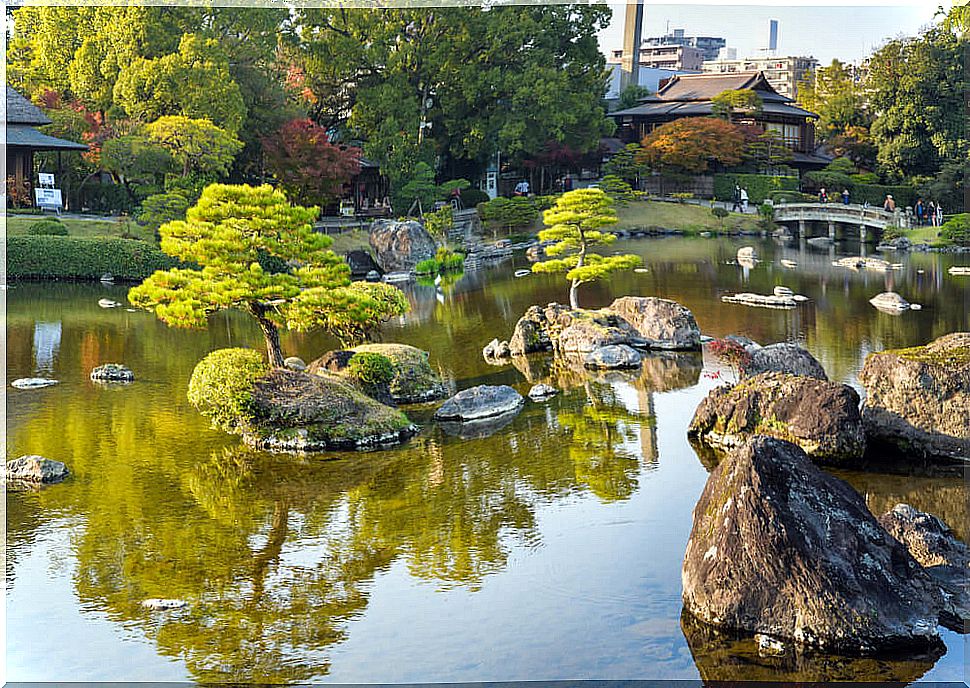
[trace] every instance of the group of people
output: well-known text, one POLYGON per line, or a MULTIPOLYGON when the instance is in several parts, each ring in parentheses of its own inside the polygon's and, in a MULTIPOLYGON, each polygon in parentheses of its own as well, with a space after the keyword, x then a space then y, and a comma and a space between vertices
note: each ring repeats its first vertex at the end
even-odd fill
POLYGON ((931 200, 926 204, 922 198, 918 198, 914 207, 914 213, 916 220, 917 226, 924 226, 928 224, 934 227, 942 227, 944 215, 942 205, 931 200))
MULTIPOLYGON (((819 203, 829 203, 829 196, 827 190, 823 187, 819 189, 818 196, 819 203)), ((841 196, 841 200, 844 205, 849 205, 851 201, 851 195, 848 189, 844 189, 840 196, 841 196)))
POLYGON ((734 190, 732 212, 737 212, 746 213, 749 201, 748 193, 746 188, 743 188, 737 183, 734 190))

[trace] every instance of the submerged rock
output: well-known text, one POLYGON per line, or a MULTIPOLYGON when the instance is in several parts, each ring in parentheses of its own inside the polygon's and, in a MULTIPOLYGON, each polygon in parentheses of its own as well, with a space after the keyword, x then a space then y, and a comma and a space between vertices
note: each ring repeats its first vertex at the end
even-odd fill
POLYGON ((632 325, 650 349, 673 350, 699 350, 701 343, 701 332, 691 311, 675 301, 660 298, 626 296, 617 299, 606 309, 617 314, 632 325))
POLYGON ((955 333, 940 338, 926 346, 872 353, 867 358, 859 379, 866 390, 863 417, 866 431, 874 441, 894 446, 899 451, 927 457, 940 456, 970 460, 970 345, 970 333, 955 333))
POLYGON ((533 386, 528 393, 529 398, 536 402, 546 400, 559 393, 559 390, 552 386, 544 383, 540 383, 533 386))
POLYGON ((69 475, 69 471, 64 463, 37 455, 24 455, 5 464, 6 481, 46 484, 56 483, 64 479, 69 475))
POLYGON ((19 389, 33 389, 46 387, 59 384, 58 380, 47 378, 22 378, 14 380, 11 384, 11 386, 19 389))
POLYGON ((103 298, 98 300, 98 305, 102 308, 114 308, 122 306, 120 303, 111 299, 103 298))
POLYGON ((627 369, 640 367, 642 358, 639 352, 631 347, 621 344, 601 347, 587 354, 583 361, 585 368, 596 369, 627 369))
POLYGON ((381 219, 373 221, 369 233, 369 242, 376 254, 376 260, 381 269, 386 273, 413 271, 418 262, 435 257, 436 245, 433 239, 421 223, 413 220, 402 221, 381 219))
POLYGON ((876 308, 881 311, 892 313, 899 313, 909 309, 911 305, 905 299, 895 292, 884 292, 870 299, 870 303, 876 308))
POLYGON ((764 373, 744 380, 733 387, 720 387, 712 390, 697 408, 689 428, 689 434, 715 446, 728 449, 738 446, 754 435, 765 435, 793 442, 814 459, 827 463, 848 464, 862 457, 867 446, 859 406, 859 396, 850 386, 809 377, 774 373, 764 373))
POLYGON ((497 386, 480 385, 461 391, 449 399, 434 413, 435 420, 472 421, 519 411, 524 404, 524 398, 511 387, 505 385, 497 386))
POLYGON ((872 653, 890 649, 940 646, 937 630, 938 593, 927 575, 902 545, 878 525, 861 496, 846 483, 816 468, 805 453, 791 443, 758 435, 729 455, 711 474, 696 507, 682 570, 683 600, 687 612, 713 627, 793 641, 800 645, 849 654, 872 653))
POLYGON ((97 367, 92 370, 90 374, 90 379, 94 381, 111 382, 132 382, 134 379, 134 373, 127 367, 121 364, 109 363, 97 367))
POLYGON ((142 606, 153 611, 157 611, 183 608, 187 606, 187 602, 179 599, 171 599, 153 598, 151 599, 147 599, 142 602, 142 606))
POLYGON ((733 295, 726 295, 721 297, 722 302, 758 307, 778 309, 792 309, 796 308, 799 301, 794 297, 770 295, 763 295, 752 293, 738 293, 733 295))
POLYGON ((510 356, 510 347, 508 342, 499 340, 494 338, 482 349, 483 358, 487 361, 492 361, 506 359, 510 356))
POLYGON ((795 344, 789 343, 778 343, 761 347, 750 349, 750 360, 744 367, 744 375, 748 377, 767 372, 775 372, 812 377, 822 380, 828 379, 823 367, 807 350, 795 344))

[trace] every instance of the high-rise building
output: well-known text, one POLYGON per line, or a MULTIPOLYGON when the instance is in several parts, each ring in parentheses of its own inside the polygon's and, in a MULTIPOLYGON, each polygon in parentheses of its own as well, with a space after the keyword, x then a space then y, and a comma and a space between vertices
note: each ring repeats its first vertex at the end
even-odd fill
POLYGON ((643 46, 664 46, 679 45, 699 49, 703 54, 703 60, 715 60, 720 49, 726 46, 726 40, 720 37, 700 36, 687 36, 684 29, 676 29, 667 35, 646 38, 643 42, 643 46))
MULTIPOLYGON (((678 71, 694 71, 699 72, 704 62, 704 55, 701 50, 688 46, 670 45, 662 46, 643 46, 639 52, 639 65, 655 69, 662 69, 678 71)), ((624 50, 614 50, 609 61, 624 63, 624 50)))
POLYGON ((793 99, 797 98, 798 84, 809 79, 819 64, 814 57, 800 57, 796 56, 778 57, 767 56, 758 58, 738 59, 721 59, 703 62, 702 71, 709 74, 723 74, 757 72, 763 72, 770 85, 779 93, 793 99))

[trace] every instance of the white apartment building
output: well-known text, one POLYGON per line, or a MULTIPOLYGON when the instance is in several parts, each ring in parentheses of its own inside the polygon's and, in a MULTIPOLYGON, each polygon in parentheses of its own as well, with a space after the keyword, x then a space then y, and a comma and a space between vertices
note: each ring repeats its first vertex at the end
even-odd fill
POLYGON ((738 59, 721 59, 703 62, 702 71, 709 74, 721 74, 755 72, 762 72, 771 86, 779 93, 796 100, 798 86, 801 82, 807 80, 818 66, 818 60, 812 57, 773 57, 767 56, 758 58, 738 59))

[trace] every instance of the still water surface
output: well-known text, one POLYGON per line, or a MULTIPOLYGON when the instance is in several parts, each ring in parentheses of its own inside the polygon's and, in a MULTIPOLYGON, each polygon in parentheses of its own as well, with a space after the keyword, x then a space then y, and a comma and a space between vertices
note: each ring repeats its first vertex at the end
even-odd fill
MULTIPOLYGON (((520 416, 488 438, 451 437, 429 422, 434 405, 407 409, 424 431, 403 448, 383 452, 292 457, 253 452, 210 427, 185 401, 186 384, 196 362, 210 350, 228 346, 262 346, 258 331, 243 317, 218 313, 204 332, 172 331, 146 313, 97 307, 102 296, 124 301, 124 286, 16 283, 7 293, 8 377, 53 376, 62 384, 33 392, 8 389, 7 456, 36 453, 67 462, 74 476, 64 484, 7 497, 7 675, 9 680, 138 680, 379 682, 607 678, 962 680, 963 639, 945 631, 948 652, 941 658, 775 660, 759 658, 748 643, 713 639, 681 620, 680 566, 695 503, 709 472, 685 439, 693 409, 714 384, 718 363, 699 353, 648 357, 641 373, 591 376, 553 368, 540 356, 519 367, 490 367, 479 352, 491 337, 505 338, 526 307, 564 298, 564 284, 554 276, 512 277, 526 262, 520 257, 506 266, 467 275, 437 294, 432 286, 411 289, 413 313, 387 327, 384 338, 425 348, 452 388, 509 383, 525 393, 534 381, 549 381, 564 391, 547 403, 528 403, 520 416), (125 362, 138 376, 130 386, 102 387, 87 380, 89 370, 104 362, 125 362), (188 608, 163 614, 142 609, 141 600, 158 597, 187 599, 188 608)), ((830 266, 834 256, 859 253, 858 244, 823 250, 766 242, 675 238, 626 242, 615 249, 642 254, 649 271, 583 290, 584 306, 599 306, 624 293, 673 297, 692 309, 705 335, 743 334, 763 343, 798 340, 822 362, 831 378, 853 383, 868 351, 920 344, 949 332, 970 329, 970 278, 949 276, 947 267, 970 263, 967 257, 901 254, 902 271, 861 273, 830 266), (720 295, 740 290, 767 293, 780 283, 812 299, 795 311, 772 311, 720 303, 720 295), (866 301, 890 288, 924 308, 898 317, 877 312, 866 301), (750 270, 732 263, 736 249, 754 243, 765 260, 750 270), (782 257, 799 262, 795 270, 779 266, 782 257)), ((878 514, 902 500, 945 518, 965 540, 970 533, 963 477, 919 470, 915 474, 842 472, 878 514)), ((334 346, 324 335, 287 337, 287 352, 310 360, 334 346)))

